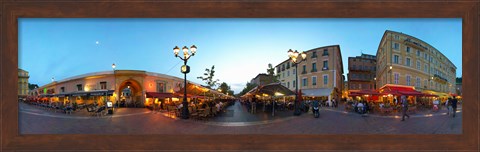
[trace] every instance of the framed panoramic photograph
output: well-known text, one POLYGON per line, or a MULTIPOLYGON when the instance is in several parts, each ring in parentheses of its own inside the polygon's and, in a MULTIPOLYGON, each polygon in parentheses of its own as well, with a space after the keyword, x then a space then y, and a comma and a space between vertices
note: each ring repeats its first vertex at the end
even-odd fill
POLYGON ((1 47, 1 149, 8 151, 52 151, 97 151, 101 150, 166 151, 184 150, 189 151, 261 151, 384 150, 452 150, 479 151, 478 59, 478 32, 479 3, 474 1, 428 2, 402 1, 372 2, 304 2, 284 1, 222 2, 218 1, 194 2, 175 1, 157 2, 132 1, 44 2, 2 2, 1 47))

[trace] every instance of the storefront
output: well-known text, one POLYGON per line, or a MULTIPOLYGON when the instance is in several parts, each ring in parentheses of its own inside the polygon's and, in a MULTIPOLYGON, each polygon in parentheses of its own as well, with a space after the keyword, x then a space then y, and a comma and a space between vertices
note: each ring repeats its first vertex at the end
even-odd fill
POLYGON ((425 94, 415 90, 415 88, 411 86, 394 85, 388 84, 379 89, 379 93, 383 94, 383 95, 381 99, 382 102, 386 102, 392 104, 397 104, 397 105, 401 103, 400 98, 401 96, 405 96, 407 97, 407 101, 411 104, 416 104, 420 97, 424 97, 426 95, 425 94))

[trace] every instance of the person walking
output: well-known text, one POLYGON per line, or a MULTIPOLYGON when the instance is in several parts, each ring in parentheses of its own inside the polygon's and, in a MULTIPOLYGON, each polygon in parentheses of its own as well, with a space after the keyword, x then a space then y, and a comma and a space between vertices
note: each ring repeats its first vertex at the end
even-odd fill
POLYGON ((458 101, 455 97, 454 95, 453 98, 451 102, 451 104, 453 112, 453 117, 455 117, 456 113, 457 105, 458 101))
MULTIPOLYGON (((152 101, 152 110, 155 115, 157 107, 157 103, 155 103, 155 101, 156 100, 152 101)), ((155 99, 155 98, 154 97, 154 99, 155 99)), ((158 101, 158 98, 157 99, 158 101)))
POLYGON ((403 110, 402 113, 403 113, 402 116, 402 120, 400 121, 405 121, 405 116, 407 116, 407 118, 411 117, 407 114, 408 106, 408 102, 403 94, 401 97, 401 102, 403 106, 401 107, 403 107, 402 110, 403 110))
POLYGON ((450 98, 448 98, 445 103, 445 106, 447 110, 447 115, 449 115, 450 110, 450 106, 449 108, 450 105, 448 104, 452 102, 448 102, 452 99, 450 98))
POLYGON ((256 109, 257 105, 256 106, 256 101, 253 101, 252 104, 252 110, 251 110, 253 115, 254 114, 256 113, 256 109))

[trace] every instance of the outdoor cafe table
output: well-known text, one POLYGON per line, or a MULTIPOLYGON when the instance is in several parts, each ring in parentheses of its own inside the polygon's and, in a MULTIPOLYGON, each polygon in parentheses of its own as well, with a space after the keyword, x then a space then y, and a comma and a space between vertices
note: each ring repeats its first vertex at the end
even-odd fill
POLYGON ((381 109, 380 107, 380 111, 385 114, 386 113, 391 113, 393 111, 393 107, 389 107, 389 108, 382 107, 381 109))

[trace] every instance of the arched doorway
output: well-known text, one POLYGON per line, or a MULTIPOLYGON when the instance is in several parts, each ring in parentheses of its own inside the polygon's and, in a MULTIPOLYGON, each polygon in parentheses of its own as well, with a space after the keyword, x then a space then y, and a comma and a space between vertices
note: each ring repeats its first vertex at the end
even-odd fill
POLYGON ((144 107, 143 98, 143 93, 142 86, 136 80, 132 79, 129 79, 122 82, 119 87, 119 92, 120 106, 125 107, 144 107))

